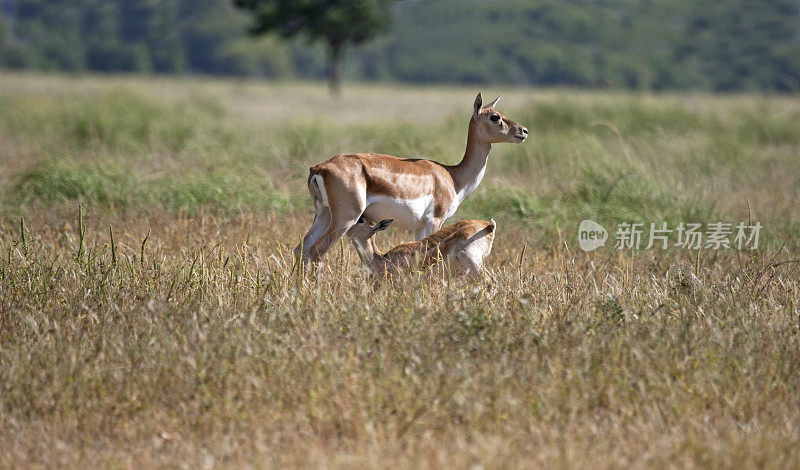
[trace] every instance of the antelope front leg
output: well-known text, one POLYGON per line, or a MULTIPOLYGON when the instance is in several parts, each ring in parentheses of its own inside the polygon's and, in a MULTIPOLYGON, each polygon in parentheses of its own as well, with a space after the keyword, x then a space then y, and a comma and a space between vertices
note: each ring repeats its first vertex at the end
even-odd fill
POLYGON ((331 223, 330 210, 326 207, 321 205, 317 207, 312 225, 300 244, 294 249, 295 258, 299 260, 302 256, 304 262, 308 260, 311 247, 318 241, 329 228, 331 223))
POLYGON ((353 208, 349 210, 344 210, 340 208, 330 207, 330 223, 326 231, 309 247, 308 256, 312 262, 316 262, 320 260, 329 249, 333 245, 351 228, 356 224, 363 211, 361 208, 353 208))
POLYGON ((337 229, 333 228, 329 229, 311 248, 308 254, 311 261, 315 262, 319 261, 322 257, 329 249, 333 245, 355 224, 355 220, 345 226, 337 229))

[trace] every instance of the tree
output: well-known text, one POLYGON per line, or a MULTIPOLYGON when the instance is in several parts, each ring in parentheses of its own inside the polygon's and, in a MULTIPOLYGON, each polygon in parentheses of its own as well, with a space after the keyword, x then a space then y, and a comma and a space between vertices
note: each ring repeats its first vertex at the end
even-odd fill
POLYGON ((390 0, 235 0, 236 5, 253 13, 255 17, 255 24, 251 32, 258 34, 276 31, 286 38, 305 33, 310 40, 324 42, 327 48, 327 74, 330 90, 333 95, 338 95, 340 91, 341 69, 344 51, 349 44, 358 44, 368 40, 387 28, 390 21, 390 0))

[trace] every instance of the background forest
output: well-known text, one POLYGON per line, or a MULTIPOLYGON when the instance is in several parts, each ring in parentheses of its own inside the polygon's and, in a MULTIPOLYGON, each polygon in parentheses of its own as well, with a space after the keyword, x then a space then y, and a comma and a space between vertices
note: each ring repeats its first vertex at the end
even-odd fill
MULTIPOLYGON (((800 3, 796 0, 665 0, 537 1, 410 0, 393 2, 393 24, 375 40, 349 50, 344 75, 350 79, 421 83, 500 83, 636 89, 753 90, 798 91, 800 85, 800 3)), ((286 41, 272 35, 254 37, 248 34, 253 18, 224 0, 0 0, 0 67, 38 70, 202 74, 316 79, 325 75, 325 50, 301 37, 286 41)))

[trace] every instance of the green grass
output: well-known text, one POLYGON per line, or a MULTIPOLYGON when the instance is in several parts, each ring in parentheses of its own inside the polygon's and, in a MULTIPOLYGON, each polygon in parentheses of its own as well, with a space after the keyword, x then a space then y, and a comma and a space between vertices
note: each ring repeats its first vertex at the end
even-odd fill
POLYGON ((165 176, 141 177, 132 170, 112 161, 104 164, 73 163, 56 159, 42 161, 20 175, 9 193, 11 202, 23 205, 35 202, 49 203, 58 202, 67 203, 76 201, 109 208, 130 209, 153 207, 175 211, 195 212, 205 207, 227 213, 235 212, 243 208, 275 211, 284 213, 297 206, 297 201, 282 193, 275 191, 267 175, 248 175, 229 170, 187 171, 178 178, 173 175, 165 176))
MULTIPOLYGON (((429 467, 792 467, 800 460, 799 293, 800 122, 797 97, 654 95, 600 92, 505 90, 502 111, 532 130, 528 143, 494 146, 485 180, 452 218, 494 218, 499 225, 485 280, 410 277, 374 289, 349 245, 336 245, 318 270, 303 274, 293 269, 291 249, 310 224, 312 211, 305 183, 307 167, 340 152, 371 151, 457 162, 462 152, 474 90, 352 85, 340 101, 327 100, 323 85, 196 80, 3 75, 0 115, 0 467, 109 467, 195 466, 429 467), (620 222, 761 222, 764 227, 759 250, 579 250, 575 229, 587 217, 612 230, 620 222)), ((377 242, 384 250, 410 235, 389 230, 377 242)))
MULTIPOLYGON (((246 208, 287 212, 305 207, 307 197, 303 182, 307 166, 340 152, 371 150, 406 156, 424 156, 453 164, 463 151, 464 115, 445 115, 437 122, 416 123, 417 115, 390 124, 386 119, 365 120, 350 124, 297 117, 290 107, 267 122, 249 119, 227 102, 225 92, 210 93, 205 89, 150 96, 136 82, 97 89, 90 94, 63 92, 1 96, 0 122, 17 147, 30 155, 23 167, 10 169, 3 196, 6 212, 21 216, 25 205, 38 201, 81 202, 116 208, 160 207, 173 211, 209 210, 230 213, 246 208)), ((774 98, 753 105, 751 97, 661 97, 626 94, 572 95, 565 93, 509 104, 508 115, 531 126, 532 140, 521 147, 495 146, 484 188, 465 203, 464 213, 474 217, 502 216, 539 229, 552 238, 558 227, 571 226, 588 217, 612 225, 623 221, 740 220, 754 216, 782 220, 782 212, 774 213, 774 201, 758 207, 763 195, 762 183, 779 172, 788 174, 799 170, 793 151, 800 145, 797 112, 774 98)), ((789 185, 786 198, 799 187, 797 180, 776 182, 789 185)))

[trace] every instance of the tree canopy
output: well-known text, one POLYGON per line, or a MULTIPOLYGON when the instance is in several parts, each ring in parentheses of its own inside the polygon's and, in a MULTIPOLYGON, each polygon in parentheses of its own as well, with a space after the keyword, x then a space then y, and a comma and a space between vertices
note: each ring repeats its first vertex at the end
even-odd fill
POLYGON ((327 47, 328 61, 328 75, 331 91, 335 94, 339 92, 341 62, 344 49, 348 44, 359 44, 373 37, 387 28, 390 20, 390 0, 235 0, 236 5, 253 13, 255 17, 255 25, 252 29, 253 33, 260 34, 277 31, 284 37, 303 35, 312 40, 324 42, 327 47))

